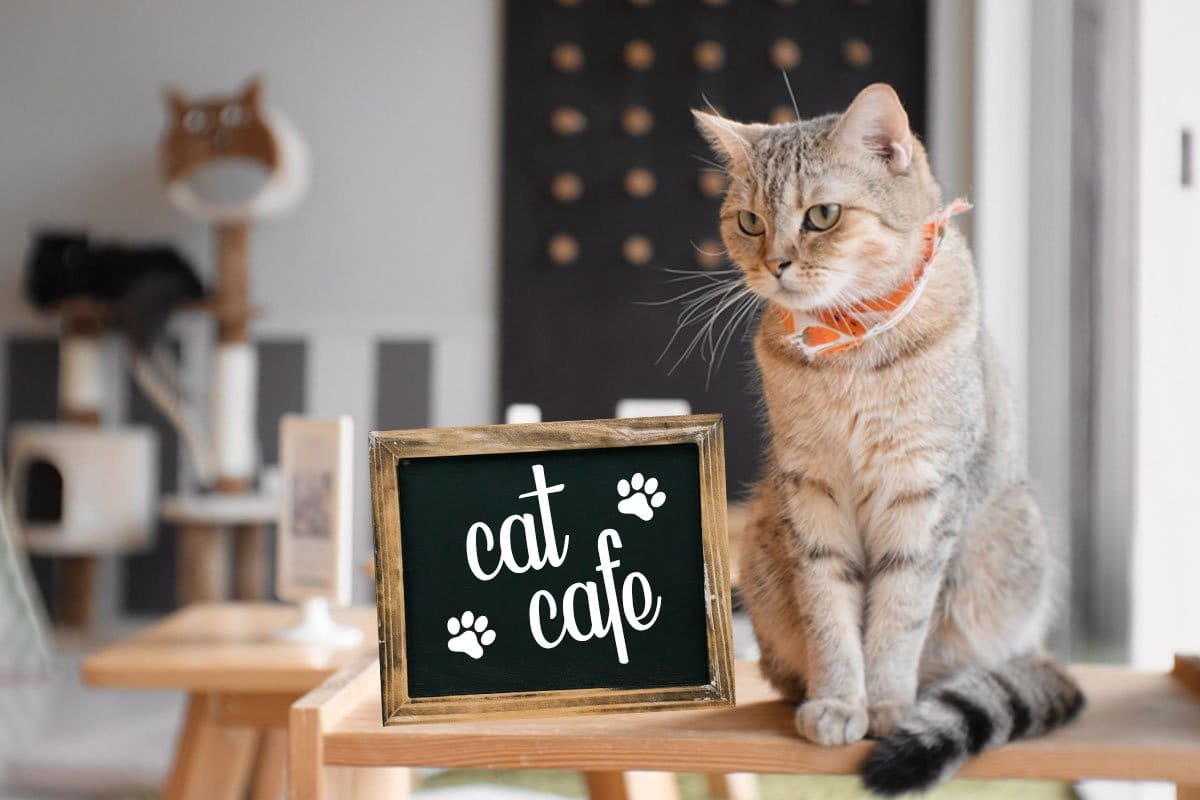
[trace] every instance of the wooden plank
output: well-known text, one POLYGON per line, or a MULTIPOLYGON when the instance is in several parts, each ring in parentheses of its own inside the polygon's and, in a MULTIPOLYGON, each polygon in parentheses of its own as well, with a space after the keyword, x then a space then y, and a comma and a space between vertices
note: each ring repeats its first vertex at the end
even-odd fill
MULTIPOLYGON (((322 695, 323 686, 302 700, 308 713, 318 714, 323 697, 339 705, 324 726, 322 759, 331 765, 391 765, 484 768, 537 768, 594 771, 635 770, 825 774, 853 774, 872 745, 868 741, 845 747, 818 747, 802 741, 794 732, 792 708, 779 701, 751 662, 736 665, 739 702, 737 708, 616 715, 583 715, 453 723, 437 722, 381 727, 376 666, 364 667, 357 682, 343 672, 340 686, 354 685, 356 701, 346 692, 322 695)), ((990 751, 967 763, 962 777, 986 778, 1160 780, 1200 786, 1200 703, 1169 675, 1100 667, 1079 667, 1073 670, 1089 698, 1088 708, 1077 721, 1049 735, 990 751)))
POLYGON ((288 725, 290 707, 300 696, 300 692, 266 693, 239 693, 216 693, 210 697, 211 712, 218 721, 226 725, 238 725, 265 728, 284 728, 288 725))
POLYGON ((356 649, 337 649, 284 642, 273 637, 274 630, 294 625, 299 619, 299 611, 295 606, 265 603, 221 603, 193 605, 178 611, 129 640, 100 649, 87 658, 82 667, 83 680, 90 685, 117 688, 175 688, 189 691, 235 693, 292 693, 298 696, 307 692, 361 652, 373 651, 376 638, 375 612, 373 608, 336 609, 332 614, 336 621, 359 628, 364 634, 364 644, 356 649))
POLYGON ((1200 696, 1200 656, 1176 654, 1174 660, 1174 666, 1171 674, 1178 681, 1200 696))
POLYGON ((326 770, 326 797, 336 800, 344 798, 356 800, 406 800, 411 794, 415 786, 413 771, 406 768, 394 767, 370 767, 362 768, 340 767, 332 767, 326 770))
POLYGON ((190 755, 196 748, 207 711, 205 697, 201 695, 192 695, 189 700, 183 724, 176 742, 175 751, 172 767, 163 790, 163 800, 178 800, 183 797, 188 772, 191 768, 190 755))
POLYGON ((193 694, 190 700, 185 722, 177 746, 175 761, 163 793, 164 800, 241 800, 246 791, 253 768, 259 740, 259 732, 253 728, 224 726, 213 717, 207 696, 193 694))
MULTIPOLYGON (((293 704, 289 716, 288 796, 292 800, 320 800, 343 797, 348 773, 344 771, 326 770, 324 746, 327 732, 341 721, 354 709, 375 702, 376 726, 380 725, 378 718, 379 698, 379 662, 373 654, 364 653, 326 681, 293 704), (326 782, 340 780, 337 791, 330 791, 326 782)), ((368 766, 403 766, 381 763, 368 766)))
POLYGON ((285 797, 288 742, 287 728, 275 728, 264 732, 260 746, 251 794, 252 800, 281 800, 285 797))
POLYGON ((675 775, 669 772, 635 772, 606 771, 585 773, 585 779, 590 800, 679 800, 679 790, 675 775))
POLYGON ((709 795, 720 800, 758 800, 760 794, 759 789, 758 776, 751 773, 708 773, 706 777, 709 795))

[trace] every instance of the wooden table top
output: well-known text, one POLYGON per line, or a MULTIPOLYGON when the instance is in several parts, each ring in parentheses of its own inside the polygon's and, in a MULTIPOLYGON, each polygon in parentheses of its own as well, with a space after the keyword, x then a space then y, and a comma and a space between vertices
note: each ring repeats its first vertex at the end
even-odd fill
MULTIPOLYGON (((293 706, 293 724, 300 706, 334 710, 323 739, 325 764, 465 767, 472 768, 642 769, 675 771, 840 774, 853 773, 872 745, 868 741, 845 747, 819 747, 800 740, 793 726, 793 709, 780 701, 759 674, 756 664, 741 662, 736 667, 737 707, 706 710, 516 718, 461 722, 418 722, 382 727, 376 663, 359 668, 360 680, 349 681, 350 667, 293 706), (354 702, 345 703, 347 692, 356 685, 354 702)), ((1136 672, 1111 667, 1083 666, 1072 669, 1088 696, 1088 708, 1077 721, 1044 737, 1021 741, 986 753, 968 763, 961 776, 981 778, 1035 778, 1071 781, 1084 778, 1155 779, 1200 786, 1200 697, 1169 674, 1136 672)))
POLYGON ((272 637, 273 630, 294 626, 300 621, 299 607, 269 603, 219 603, 192 605, 173 613, 130 639, 98 650, 82 664, 83 681, 92 686, 120 688, 171 688, 195 691, 305 693, 363 651, 377 649, 376 615, 373 607, 337 609, 332 614, 336 621, 362 629, 364 636, 363 643, 355 648, 334 648, 290 643, 272 637))

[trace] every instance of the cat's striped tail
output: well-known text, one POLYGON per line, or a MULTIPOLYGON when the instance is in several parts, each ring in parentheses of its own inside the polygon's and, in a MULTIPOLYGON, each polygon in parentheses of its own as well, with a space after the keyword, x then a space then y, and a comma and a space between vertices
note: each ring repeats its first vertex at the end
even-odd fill
POLYGON ((924 688, 911 713, 875 745, 861 767, 862 783, 873 792, 887 797, 926 789, 956 772, 970 755, 1013 740, 1045 733, 1073 719, 1084 706, 1084 697, 1076 682, 1047 656, 1027 656, 1014 659, 990 669, 975 667, 924 688))

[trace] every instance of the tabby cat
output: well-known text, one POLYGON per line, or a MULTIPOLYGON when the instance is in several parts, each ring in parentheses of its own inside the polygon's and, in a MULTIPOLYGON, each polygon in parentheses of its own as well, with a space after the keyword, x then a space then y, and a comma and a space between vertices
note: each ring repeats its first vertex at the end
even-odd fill
POLYGON ((765 470, 752 499, 753 524, 744 546, 742 588, 761 649, 762 672, 797 708, 794 721, 801 736, 823 745, 844 745, 870 736, 879 739, 861 768, 865 786, 888 796, 930 787, 981 749, 1050 730, 1077 715, 1084 701, 1078 686, 1040 650, 1051 612, 1052 564, 1046 532, 1028 485, 1020 439, 1001 370, 983 329, 971 253, 948 217, 969 207, 962 201, 943 207, 940 189, 894 89, 880 83, 864 89, 845 112, 779 125, 743 124, 695 111, 699 129, 723 161, 730 179, 720 216, 722 238, 747 287, 767 302, 754 342, 771 435, 765 470))

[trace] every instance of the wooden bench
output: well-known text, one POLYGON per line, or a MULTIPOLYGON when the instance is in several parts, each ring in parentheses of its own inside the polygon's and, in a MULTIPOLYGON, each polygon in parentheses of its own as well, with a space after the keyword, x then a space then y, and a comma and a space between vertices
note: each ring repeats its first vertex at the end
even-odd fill
MULTIPOLYGON (((381 723, 378 661, 360 657, 291 706, 289 726, 289 790, 292 800, 352 797, 354 773, 339 767, 385 766, 579 770, 588 773, 592 796, 629 797, 640 780, 657 780, 628 771, 734 773, 853 774, 872 745, 868 742, 833 749, 802 742, 793 729, 793 709, 778 700, 753 663, 736 664, 737 708, 631 714, 588 714, 405 724, 384 727, 381 723)), ((1088 694, 1089 707, 1077 721, 1047 736, 987 751, 964 766, 961 777, 1062 780, 1100 779, 1168 781, 1178 785, 1180 800, 1200 800, 1200 692, 1200 682, 1177 667, 1174 674, 1139 672, 1114 667, 1082 666, 1072 669, 1088 694)))

